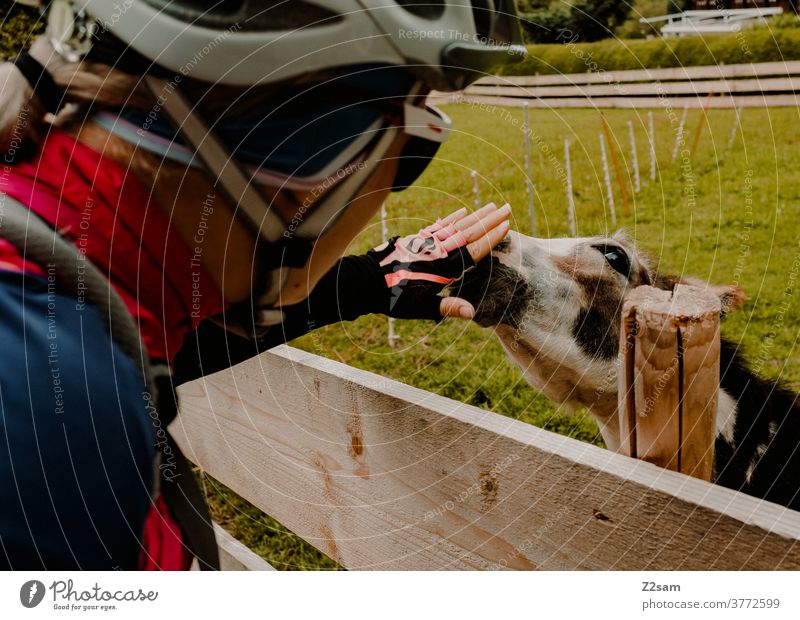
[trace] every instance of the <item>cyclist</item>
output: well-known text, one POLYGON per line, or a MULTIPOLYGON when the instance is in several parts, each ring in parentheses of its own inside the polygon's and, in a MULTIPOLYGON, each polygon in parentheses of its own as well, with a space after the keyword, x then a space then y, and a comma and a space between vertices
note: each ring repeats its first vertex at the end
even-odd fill
POLYGON ((394 239, 364 255, 340 258, 356 234, 369 222, 390 191, 401 191, 416 180, 449 132, 449 118, 424 102, 431 89, 457 90, 498 64, 518 60, 524 53, 512 2, 485 0, 393 1, 283 0, 130 0, 122 4, 93 0, 52 0, 47 33, 13 61, 0 65, 0 148, 5 153, 0 185, 0 408, 0 473, 6 500, 0 516, 0 564, 17 569, 186 568, 194 555, 204 569, 217 567, 209 516, 187 465, 164 429, 177 408, 173 385, 229 365, 327 323, 375 312, 403 318, 471 317, 475 310, 466 300, 438 295, 506 235, 510 208, 489 205, 469 215, 462 209, 410 236, 394 239))

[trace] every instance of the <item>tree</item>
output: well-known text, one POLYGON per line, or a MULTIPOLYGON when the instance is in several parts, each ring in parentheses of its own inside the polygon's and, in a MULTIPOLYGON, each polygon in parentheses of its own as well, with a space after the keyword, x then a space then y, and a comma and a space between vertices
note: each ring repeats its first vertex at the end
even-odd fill
MULTIPOLYGON (((531 10, 521 10, 521 23, 530 41, 540 43, 563 43, 576 40, 587 42, 603 39, 612 36, 615 28, 626 20, 632 9, 630 2, 610 0, 574 0, 570 6, 560 4, 553 8, 531 8, 531 10)), ((532 7, 536 0, 520 0, 517 4, 532 7)))
POLYGON ((552 10, 548 9, 539 9, 526 12, 520 14, 521 23, 527 39, 531 42, 538 43, 550 43, 557 42, 559 34, 568 31, 572 24, 570 10, 561 7, 552 10))
POLYGON ((572 18, 572 30, 579 36, 581 41, 596 41, 612 36, 616 28, 626 21, 632 9, 632 5, 630 1, 606 0, 575 0, 572 6, 571 14, 572 18))
POLYGON ((521 14, 542 9, 547 9, 551 3, 551 0, 516 0, 517 11, 521 14))
POLYGON ((691 0, 668 0, 668 13, 681 12, 692 8, 692 4, 691 0))

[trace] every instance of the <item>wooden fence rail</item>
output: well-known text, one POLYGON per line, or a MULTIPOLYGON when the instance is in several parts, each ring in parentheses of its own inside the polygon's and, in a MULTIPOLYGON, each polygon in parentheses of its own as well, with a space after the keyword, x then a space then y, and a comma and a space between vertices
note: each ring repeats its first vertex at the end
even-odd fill
POLYGON ((282 345, 238 366, 180 387, 182 411, 171 428, 188 458, 348 569, 800 569, 800 513, 636 460, 282 345))
POLYGON ((619 71, 600 71, 577 74, 522 76, 487 76, 460 93, 453 94, 435 93, 431 97, 438 102, 475 102, 511 106, 520 106, 527 102, 530 107, 656 108, 668 105, 675 107, 703 107, 705 98, 710 92, 718 95, 708 102, 710 107, 725 108, 744 106, 797 106, 800 101, 800 61, 777 62, 619 71))

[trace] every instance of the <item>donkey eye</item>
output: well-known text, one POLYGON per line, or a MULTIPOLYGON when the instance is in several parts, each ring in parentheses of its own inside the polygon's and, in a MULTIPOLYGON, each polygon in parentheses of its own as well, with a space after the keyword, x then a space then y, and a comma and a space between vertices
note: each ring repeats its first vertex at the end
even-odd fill
POLYGON ((630 276, 631 267, 630 260, 626 253, 620 248, 616 246, 595 246, 604 256, 609 265, 616 271, 627 278, 630 276))

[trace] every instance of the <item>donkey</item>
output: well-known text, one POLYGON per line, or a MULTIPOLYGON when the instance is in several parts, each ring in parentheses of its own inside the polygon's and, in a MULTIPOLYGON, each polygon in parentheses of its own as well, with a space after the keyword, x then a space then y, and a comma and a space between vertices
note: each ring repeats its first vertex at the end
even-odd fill
MULTIPOLYGON (((607 448, 618 451, 621 441, 617 407, 617 377, 621 307, 625 295, 635 287, 645 284, 671 291, 678 282, 706 286, 721 298, 723 314, 742 305, 747 298, 737 286, 713 286, 697 279, 661 275, 623 233, 609 237, 538 239, 512 232, 489 256, 464 275, 448 292, 470 300, 476 308, 475 321, 481 326, 492 327, 510 358, 520 367, 526 380, 555 403, 571 408, 586 407, 596 419, 607 448)), ((735 343, 721 341, 721 377, 716 422, 714 482, 795 509, 800 509, 800 405, 797 394, 757 376, 743 361, 735 343)))

